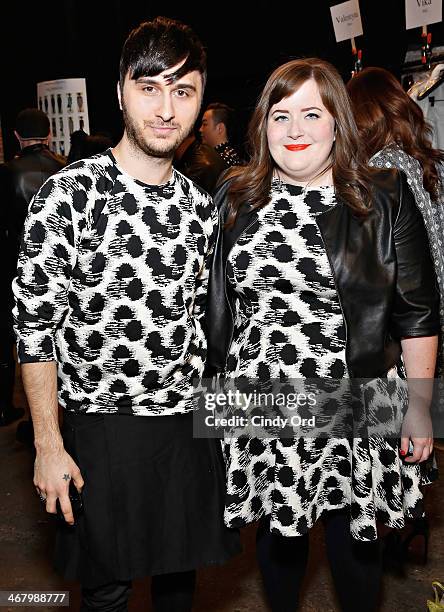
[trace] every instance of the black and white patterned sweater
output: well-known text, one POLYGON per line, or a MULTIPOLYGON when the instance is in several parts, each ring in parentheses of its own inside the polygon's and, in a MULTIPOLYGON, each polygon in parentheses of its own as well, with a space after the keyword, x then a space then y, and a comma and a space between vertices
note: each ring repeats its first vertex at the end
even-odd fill
POLYGON ((16 301, 14 316, 20 363, 57 361, 60 404, 69 411, 149 415, 182 413, 192 409, 192 378, 201 376, 207 347, 201 321, 204 314, 209 260, 217 228, 217 214, 209 196, 175 170, 167 183, 157 186, 147 185, 133 178, 118 167, 109 149, 104 153, 72 164, 49 179, 34 198, 25 226, 17 274, 13 287, 16 301))

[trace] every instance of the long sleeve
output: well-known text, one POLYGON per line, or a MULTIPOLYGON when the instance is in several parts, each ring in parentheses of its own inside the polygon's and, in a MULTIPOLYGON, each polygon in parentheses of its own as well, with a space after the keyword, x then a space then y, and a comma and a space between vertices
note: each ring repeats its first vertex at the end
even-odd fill
POLYGON ((55 334, 68 309, 68 291, 71 275, 76 259, 76 243, 82 223, 82 215, 75 210, 69 181, 51 177, 41 188, 32 201, 25 224, 16 277, 13 282, 13 291, 15 299, 14 316, 14 327, 17 338, 19 362, 24 363, 51 361, 56 359, 55 342, 55 334))
POLYGON ((206 307, 207 337, 208 350, 206 367, 208 376, 224 370, 234 326, 233 314, 226 293, 226 279, 225 258, 228 251, 225 247, 225 241, 228 233, 224 231, 224 224, 226 215, 228 180, 220 186, 215 195, 214 200, 216 207, 219 212, 219 225, 216 237, 209 279, 208 298, 206 307))
POLYGON ((439 166, 439 170, 442 184, 440 197, 436 201, 432 201, 430 195, 423 186, 423 170, 419 161, 409 155, 398 146, 392 145, 376 153, 370 161, 370 165, 379 168, 396 168, 404 172, 409 186, 414 196, 415 203, 422 215, 427 233, 430 248, 441 297, 440 310, 442 334, 444 331, 444 188, 444 175, 443 166, 439 166))
POLYGON ((397 261, 397 271, 396 294, 392 317, 393 329, 400 338, 405 337, 428 336, 436 335, 439 331, 439 296, 433 264, 430 253, 429 244, 422 216, 415 204, 414 197, 408 186, 405 176, 401 174, 400 183, 400 205, 394 228, 394 236, 397 261))

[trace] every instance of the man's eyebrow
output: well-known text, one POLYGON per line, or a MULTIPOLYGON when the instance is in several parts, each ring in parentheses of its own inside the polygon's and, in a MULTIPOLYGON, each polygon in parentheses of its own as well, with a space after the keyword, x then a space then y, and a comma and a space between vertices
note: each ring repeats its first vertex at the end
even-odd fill
POLYGON ((143 76, 136 79, 136 83, 145 83, 154 84, 159 83, 159 82, 152 78, 147 76, 143 76))
MULTIPOLYGON (((156 85, 163 84, 162 81, 157 80, 151 77, 143 76, 136 79, 136 83, 149 84, 156 85)), ((166 83, 169 85, 171 84, 176 89, 185 89, 193 91, 196 91, 196 87, 189 83, 171 82, 173 83, 166 83)), ((165 77, 166 81, 169 77, 165 77)))
POLYGON ((187 83, 174 83, 174 88, 177 89, 186 89, 194 91, 196 91, 196 87, 194 85, 187 83))

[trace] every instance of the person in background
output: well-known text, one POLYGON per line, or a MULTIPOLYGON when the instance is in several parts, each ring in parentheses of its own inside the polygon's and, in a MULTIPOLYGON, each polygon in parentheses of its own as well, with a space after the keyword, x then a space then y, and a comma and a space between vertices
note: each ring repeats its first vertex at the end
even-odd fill
POLYGON ((84 148, 83 144, 88 135, 83 129, 78 129, 80 130, 73 131, 70 137, 70 149, 68 153, 67 160, 68 165, 73 162, 84 158, 84 148))
POLYGON ((226 170, 227 166, 221 157, 213 148, 206 144, 201 142, 191 133, 180 146, 177 150, 175 156, 175 168, 210 194, 214 192, 218 180, 221 174, 226 170))
MULTIPOLYGON (((17 115, 14 132, 20 146, 20 152, 10 161, 0 166, 0 251, 1 255, 0 280, 1 295, 0 306, 0 425, 6 425, 23 416, 24 410, 13 406, 13 393, 15 374, 15 363, 13 354, 14 342, 12 314, 13 298, 11 283, 16 273, 17 261, 22 231, 30 202, 46 179, 61 169, 65 164, 63 159, 49 150, 50 133, 50 124, 47 115, 41 110, 34 108, 26 108, 17 115)), ((28 420, 20 423, 17 430, 17 437, 20 441, 32 444, 33 438, 32 421, 28 420)))
POLYGON ((443 359, 444 317, 444 187, 442 183, 443 173, 444 152, 433 148, 431 130, 424 119, 422 111, 404 90, 395 76, 383 68, 371 67, 364 69, 348 82, 347 87, 362 144, 370 165, 376 168, 396 168, 404 172, 418 208, 422 215, 427 232, 441 297, 440 306, 441 330, 441 349, 438 364, 442 374, 443 359))
POLYGON ((96 154, 104 152, 107 149, 113 146, 112 140, 109 136, 101 135, 102 134, 89 135, 81 130, 72 133, 71 140, 72 145, 68 157, 69 164, 70 163, 84 159, 96 154))
MULTIPOLYGON (((433 148, 431 129, 425 120, 421 109, 407 93, 393 74, 380 67, 370 67, 365 69, 348 82, 347 87, 360 137, 370 166, 377 168, 396 168, 404 173, 426 228, 440 294, 440 343, 436 375, 443 377, 444 357, 444 196, 443 173, 444 151, 433 148)), ((418 537, 423 539, 423 561, 427 561, 428 541, 430 531, 429 522, 426 516, 418 516, 409 521, 409 528, 402 537, 393 531, 388 533, 385 539, 385 562, 396 566, 406 561, 410 543, 418 537)), ((424 472, 431 483, 439 476, 435 456, 431 455, 424 472)), ((443 430, 435 432, 440 439, 444 438, 443 430)))
POLYGON ((214 148, 225 164, 226 168, 242 165, 242 161, 238 153, 231 143, 230 139, 233 128, 234 118, 234 110, 225 104, 221 103, 213 103, 208 105, 203 115, 201 125, 199 131, 201 135, 202 142, 214 148))
MULTIPOLYGON (((227 470, 226 525, 241 527, 258 520, 257 557, 272 612, 293 612, 298 609, 298 599, 308 559, 309 531, 320 518, 324 522, 327 553, 342 612, 373 612, 377 609, 382 574, 378 523, 401 528, 408 517, 422 514, 421 465, 432 453, 433 437, 429 414, 425 409, 419 426, 413 425, 418 407, 390 389, 403 387, 402 354, 409 379, 426 379, 428 389, 435 370, 439 313, 435 276, 424 225, 404 176, 395 170, 375 171, 367 166, 345 86, 335 67, 317 58, 290 61, 276 69, 268 79, 252 117, 249 129, 250 162, 246 167, 233 169, 215 196, 223 229, 217 239, 210 276, 207 318, 208 340, 207 373, 220 372, 223 380, 257 381, 258 385, 318 381, 318 391, 326 389, 327 424, 335 420, 342 401, 354 416, 371 409, 377 383, 390 410, 407 410, 400 430, 391 436, 348 433, 322 435, 320 426, 305 432, 290 430, 289 435, 243 435, 224 439, 227 470), (354 395, 330 396, 327 389, 348 383, 352 389, 355 382, 367 389, 356 406, 354 395)), ((308 414, 323 417, 316 392, 316 406, 308 414)))

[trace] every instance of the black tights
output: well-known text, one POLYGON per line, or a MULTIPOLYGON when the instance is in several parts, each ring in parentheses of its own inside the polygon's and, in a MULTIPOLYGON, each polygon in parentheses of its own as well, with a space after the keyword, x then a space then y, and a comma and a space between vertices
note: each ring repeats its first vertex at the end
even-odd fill
MULTIPOLYGON (((191 612, 196 580, 196 571, 184 572, 153 576, 151 580, 151 594, 154 612, 191 612)), ((83 589, 81 612, 93 611, 108 612, 125 612, 128 608, 128 600, 131 593, 131 581, 123 581, 108 584, 92 589, 83 589)))
MULTIPOLYGON (((326 514, 324 520, 326 545, 328 558, 338 598, 343 612, 373 612, 377 609, 382 571, 379 542, 361 542, 351 539, 348 513, 331 512, 326 514)), ((265 517, 260 523, 257 534, 257 557, 267 595, 273 612, 295 612, 298 608, 298 598, 308 559, 309 541, 308 535, 296 537, 287 537, 271 534, 269 528, 269 517, 265 517)))

